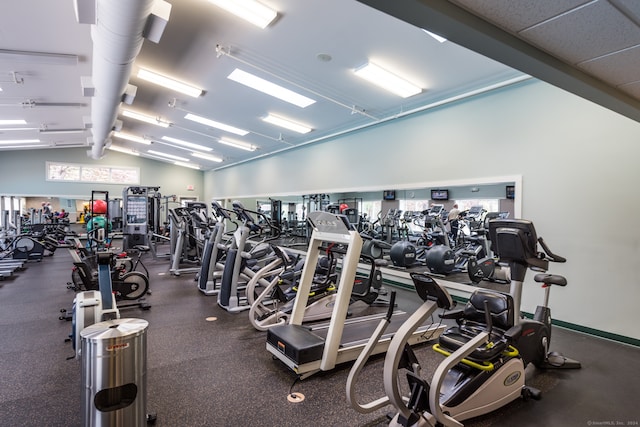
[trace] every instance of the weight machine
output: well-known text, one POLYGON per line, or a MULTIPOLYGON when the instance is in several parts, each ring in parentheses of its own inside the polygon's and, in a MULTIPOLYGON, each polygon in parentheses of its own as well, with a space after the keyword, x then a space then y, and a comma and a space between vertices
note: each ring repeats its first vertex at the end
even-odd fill
POLYGON ((123 250, 127 250, 139 245, 145 246, 149 246, 149 234, 159 232, 159 218, 160 198, 159 187, 151 187, 133 186, 123 188, 122 205, 122 217, 123 245, 123 250))

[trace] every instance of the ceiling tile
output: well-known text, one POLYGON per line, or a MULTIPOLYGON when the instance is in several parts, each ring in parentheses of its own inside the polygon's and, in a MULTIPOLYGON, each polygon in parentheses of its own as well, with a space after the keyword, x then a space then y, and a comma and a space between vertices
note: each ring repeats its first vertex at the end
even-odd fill
POLYGON ((515 33, 584 4, 588 3, 591 0, 537 0, 535 1, 525 0, 450 0, 450 2, 457 4, 475 14, 480 16, 502 28, 515 33))
POLYGON ((617 9, 607 2, 596 2, 530 28, 519 33, 522 38, 548 52, 563 59, 569 63, 574 64, 633 46, 640 43, 640 28, 617 9))
POLYGON ((640 82, 634 82, 636 83, 631 83, 620 87, 619 89, 633 97, 637 99, 640 99, 640 82))
POLYGON ((578 64, 578 67, 586 72, 591 74, 616 86, 633 82, 640 81, 640 45, 636 47, 617 52, 617 53, 600 57, 596 59, 588 61, 578 64))
POLYGON ((637 23, 640 23, 640 2, 637 0, 608 0, 615 6, 637 23))

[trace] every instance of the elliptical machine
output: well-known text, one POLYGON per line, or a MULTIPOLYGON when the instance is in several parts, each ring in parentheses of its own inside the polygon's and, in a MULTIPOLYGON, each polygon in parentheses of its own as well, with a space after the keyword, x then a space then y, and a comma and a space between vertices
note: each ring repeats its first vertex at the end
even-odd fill
POLYGON ((469 256, 467 266, 467 271, 469 278, 473 284, 479 283, 483 280, 488 280, 493 282, 508 283, 510 282, 508 267, 505 263, 500 264, 492 252, 491 243, 488 234, 488 222, 493 219, 507 219, 509 212, 491 212, 487 213, 483 221, 483 226, 477 230, 477 235, 476 239, 481 240, 484 247, 484 257, 478 257, 472 253, 466 254, 469 256))
POLYGON ((530 362, 540 368, 580 368, 580 363, 556 353, 548 353, 551 325, 550 310, 548 304, 550 285, 566 286, 566 278, 557 275, 537 274, 533 280, 545 284, 545 304, 537 308, 533 321, 520 318, 520 302, 521 290, 527 268, 546 272, 549 262, 565 262, 565 259, 552 253, 542 239, 538 239, 532 222, 524 220, 498 220, 490 222, 490 231, 501 259, 509 263, 512 271, 511 292, 507 294, 479 289, 473 293, 464 309, 447 312, 453 305, 450 294, 431 277, 417 272, 411 275, 418 294, 424 302, 397 332, 391 342, 385 358, 383 378, 386 396, 365 404, 357 402, 354 384, 376 343, 390 322, 391 312, 383 319, 351 370, 347 382, 347 399, 358 412, 368 413, 390 404, 398 410, 390 425, 395 426, 462 426, 461 421, 488 413, 518 398, 540 398, 540 391, 524 385, 525 369, 530 362), (407 341, 414 330, 436 311, 436 305, 445 310, 442 318, 455 319, 458 325, 445 331, 433 349, 446 357, 437 368, 430 383, 421 377, 419 363, 407 341), (406 369, 410 392, 408 397, 401 395, 398 375, 399 369, 406 369), (539 242, 544 252, 536 251, 539 242))
POLYGON ((227 247, 222 241, 225 231, 226 221, 233 222, 227 210, 221 207, 218 202, 214 201, 211 204, 213 216, 217 219, 211 224, 209 224, 209 228, 203 252, 201 267, 197 278, 198 284, 198 288, 204 295, 216 295, 219 291, 219 286, 224 268, 224 258, 226 255, 225 251, 227 247))

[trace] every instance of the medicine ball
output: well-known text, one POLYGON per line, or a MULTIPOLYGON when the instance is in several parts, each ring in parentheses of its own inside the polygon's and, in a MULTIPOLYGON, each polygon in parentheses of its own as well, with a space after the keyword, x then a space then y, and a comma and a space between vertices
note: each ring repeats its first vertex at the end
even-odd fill
POLYGON ((448 274, 452 272, 455 266, 455 255, 451 249, 444 245, 438 245, 428 249, 426 256, 426 263, 432 273, 441 274, 448 274))
POLYGON ((410 242, 406 241, 400 241, 392 245, 390 252, 390 257, 392 261, 394 266, 405 267, 409 267, 414 265, 416 261, 416 249, 414 245, 410 242))

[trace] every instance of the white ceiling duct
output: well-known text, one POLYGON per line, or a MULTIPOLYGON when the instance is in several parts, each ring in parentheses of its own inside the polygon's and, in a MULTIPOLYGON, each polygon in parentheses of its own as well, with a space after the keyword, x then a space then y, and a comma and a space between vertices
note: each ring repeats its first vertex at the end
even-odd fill
POLYGON ((91 34, 93 42, 92 82, 94 89, 91 105, 91 115, 93 143, 89 156, 95 159, 101 158, 116 120, 118 109, 126 90, 133 63, 139 53, 146 35, 151 35, 150 40, 157 42, 168 19, 171 6, 163 0, 98 0, 88 3, 82 0, 76 0, 76 10, 83 10, 95 4, 95 14, 78 14, 79 21, 85 16, 95 17, 95 22, 84 22, 92 23, 91 34))

